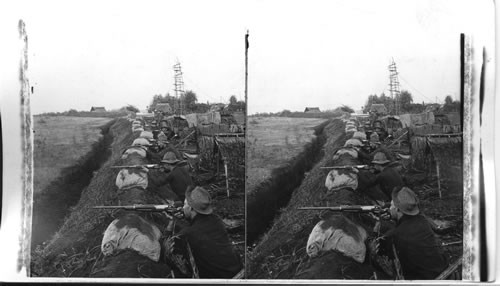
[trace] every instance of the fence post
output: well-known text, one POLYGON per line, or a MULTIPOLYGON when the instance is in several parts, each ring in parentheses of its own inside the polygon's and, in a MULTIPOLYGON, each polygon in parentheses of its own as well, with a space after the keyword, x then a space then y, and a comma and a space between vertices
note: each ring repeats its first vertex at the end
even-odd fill
POLYGON ((220 155, 220 151, 217 147, 217 152, 216 157, 217 165, 216 163, 217 167, 217 174, 219 174, 219 167, 220 155))
POLYGON ((225 175, 226 183, 227 196, 229 199, 230 195, 229 186, 228 177, 228 173, 227 162, 224 160, 225 175))
POLYGON ((441 186, 440 181, 440 173, 439 162, 440 161, 436 160, 436 165, 437 179, 438 187, 439 197, 442 198, 441 186))

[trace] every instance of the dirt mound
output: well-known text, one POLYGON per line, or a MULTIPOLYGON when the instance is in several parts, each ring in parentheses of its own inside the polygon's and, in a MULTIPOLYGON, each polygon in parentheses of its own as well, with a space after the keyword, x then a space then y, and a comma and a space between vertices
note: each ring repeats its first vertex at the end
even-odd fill
POLYGON ((103 137, 91 147, 91 151, 82 158, 73 166, 66 168, 61 172, 61 176, 50 184, 42 191, 34 194, 33 216, 31 244, 34 247, 49 239, 52 234, 54 234, 64 221, 65 216, 69 213, 69 208, 77 203, 83 190, 90 182, 93 177, 93 172, 99 168, 106 161, 110 154, 109 146, 113 139, 109 129, 117 121, 114 120, 101 127, 101 133, 103 137))
POLYGON ((90 183, 83 191, 77 204, 71 208, 71 213, 65 218, 62 226, 47 243, 32 250, 31 270, 34 277, 39 275, 56 277, 79 276, 87 276, 90 269, 100 255, 100 246, 102 234, 107 226, 113 219, 108 212, 90 209, 90 206, 110 204, 114 195, 116 174, 116 170, 108 168, 118 162, 125 147, 129 146, 136 137, 130 131, 130 123, 124 119, 119 119, 110 126, 109 134, 113 139, 111 145, 109 158, 98 171, 94 172, 90 183))
POLYGON ((123 277, 132 278, 172 278, 171 271, 165 264, 154 262, 148 258, 139 254, 132 250, 123 250, 111 256, 106 257, 95 265, 95 269, 100 269, 96 271, 91 272, 92 277, 101 278, 125 278, 123 277))
POLYGON ((254 191, 247 196, 247 244, 251 245, 261 235, 268 229, 280 208, 287 205, 294 191, 301 183, 305 175, 319 159, 323 156, 322 149, 327 139, 327 134, 324 129, 331 121, 326 121, 315 128, 315 132, 316 138, 304 147, 304 151, 302 152, 288 164, 274 170, 270 179, 265 181, 256 187, 254 191))
MULTIPOLYGON (((326 137, 326 141, 323 147, 324 153, 321 154, 322 158, 311 170, 302 181, 300 185, 292 194, 289 204, 282 210, 280 215, 276 219, 271 229, 265 234, 252 253, 249 254, 247 262, 247 269, 248 277, 263 279, 276 279, 285 268, 293 268, 293 272, 301 263, 306 255, 299 255, 292 259, 284 257, 291 253, 305 253, 307 237, 317 221, 317 212, 303 212, 297 211, 297 208, 303 206, 312 206, 323 200, 321 195, 327 191, 324 185, 326 172, 319 168, 331 165, 334 150, 340 146, 342 146, 346 139, 343 129, 343 123, 339 120, 334 120, 327 123, 322 132, 326 137)), ((251 217, 248 210, 249 221, 251 217)))

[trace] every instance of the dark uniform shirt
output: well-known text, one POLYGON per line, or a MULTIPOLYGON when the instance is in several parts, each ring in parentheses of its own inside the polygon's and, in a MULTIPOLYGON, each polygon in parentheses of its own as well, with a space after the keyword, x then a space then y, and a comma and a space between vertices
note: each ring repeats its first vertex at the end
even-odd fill
POLYGON ((375 182, 377 176, 369 171, 361 169, 357 175, 358 175, 358 185, 357 190, 366 195, 372 199, 378 201, 387 201, 391 198, 386 196, 386 194, 381 191, 380 188, 375 185, 373 185, 373 182, 375 182), (371 186, 369 183, 372 182, 371 186))
POLYGON ((185 197, 185 193, 187 189, 187 187, 194 184, 189 172, 185 167, 181 166, 176 166, 173 170, 167 173, 164 173, 160 171, 151 171, 148 178, 150 187, 156 190, 162 190, 162 186, 169 184, 171 189, 175 194, 177 196, 174 200, 184 201, 185 197))
POLYGON ((359 148, 357 152, 358 152, 358 158, 363 164, 367 164, 371 162, 373 159, 373 158, 369 153, 364 150, 364 148, 359 148))
POLYGON ((388 134, 386 130, 382 129, 377 132, 379 136, 379 140, 382 141, 383 141, 387 138, 388 134))
POLYGON ((395 187, 400 187, 404 185, 402 178, 397 170, 393 167, 387 167, 382 171, 374 178, 367 183, 367 187, 378 185, 384 194, 389 198, 391 198, 392 192, 395 187))
POLYGON ((185 197, 185 193, 187 189, 187 187, 194 184, 191 177, 189 173, 185 168, 181 167, 176 167, 170 172, 169 172, 162 183, 169 183, 174 193, 178 196, 180 201, 184 201, 185 197))
POLYGON ((242 265, 238 256, 234 251, 223 223, 220 218, 213 214, 207 215, 197 214, 189 227, 182 230, 179 235, 187 240, 191 248, 196 265, 198 269, 200 278, 232 278, 242 269, 242 265))
POLYGON ((403 272, 404 278, 410 280, 420 280, 435 279, 447 266, 447 262, 442 250, 427 220, 424 216, 419 214, 414 216, 404 215, 400 218, 395 229, 386 234, 389 243, 393 242, 399 258, 403 272))

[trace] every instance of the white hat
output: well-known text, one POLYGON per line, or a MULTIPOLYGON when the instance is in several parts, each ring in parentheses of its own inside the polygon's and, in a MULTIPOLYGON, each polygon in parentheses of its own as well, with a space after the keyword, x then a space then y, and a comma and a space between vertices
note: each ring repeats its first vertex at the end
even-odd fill
POLYGON ((148 139, 142 138, 138 138, 133 141, 132 146, 150 146, 151 144, 148 139))
POLYGON ((348 140, 347 140, 344 145, 344 147, 352 146, 355 147, 359 147, 363 146, 362 142, 358 139, 353 138, 348 140))

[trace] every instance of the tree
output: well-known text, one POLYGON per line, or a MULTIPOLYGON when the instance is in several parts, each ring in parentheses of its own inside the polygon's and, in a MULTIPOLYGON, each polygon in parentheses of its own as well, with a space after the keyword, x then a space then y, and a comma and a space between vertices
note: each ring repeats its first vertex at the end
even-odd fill
POLYGON ((394 99, 390 97, 385 95, 385 93, 382 93, 379 97, 379 102, 376 103, 383 104, 386 108, 386 109, 389 114, 393 112, 395 108, 394 103, 394 99))
POLYGON ((413 102, 413 99, 411 93, 406 90, 402 90, 399 97, 399 101, 401 108, 401 110, 406 112, 410 111, 410 107, 413 102))
POLYGON ((151 103, 150 103, 148 108, 148 112, 153 112, 155 110, 156 106, 157 103, 162 99, 162 95, 160 94, 155 94, 152 99, 151 103))
POLYGON ((186 91, 183 98, 184 102, 184 106, 185 105, 187 110, 192 111, 193 111, 196 109, 197 97, 195 93, 193 91, 189 90, 187 91, 186 91))
POLYGON ((237 104, 237 99, 235 95, 231 95, 229 99, 229 103, 230 105, 234 105, 237 104))
POLYGON ((370 109, 372 104, 375 103, 379 103, 379 99, 377 95, 375 94, 371 95, 369 95, 367 101, 363 110, 364 113, 368 113, 370 109))
POLYGON ((129 105, 125 107, 124 106, 125 110, 137 113, 138 111, 139 113, 139 109, 136 107, 132 105, 129 105))
POLYGON ((401 105, 409 104, 413 103, 413 99, 411 93, 406 90, 402 90, 400 94, 400 101, 401 105))
POLYGON ((449 105, 453 103, 453 97, 452 99, 451 95, 447 95, 445 99, 445 104, 449 105))
POLYGON ((71 110, 67 111, 67 115, 70 116, 74 116, 78 115, 78 111, 74 109, 69 109, 71 110))
POLYGON ((447 95, 445 99, 445 103, 442 110, 444 112, 460 112, 461 106, 461 102, 459 101, 453 101, 453 98, 449 95, 447 95))
POLYGON ((193 110, 192 111, 196 113, 205 113, 209 111, 210 109, 210 108, 209 104, 201 103, 196 103, 193 110))
POLYGON ((291 117, 289 116, 293 113, 289 110, 286 109, 282 111, 280 115, 282 117, 291 117))
POLYGON ((342 105, 340 109, 341 111, 349 113, 354 113, 354 109, 349 106, 346 105, 342 105))
POLYGON ((159 103, 168 103, 172 109, 173 111, 178 108, 178 100, 173 96, 172 96, 168 93, 163 96, 160 94, 154 95, 148 109, 149 112, 153 112, 156 108, 156 105, 159 103))

